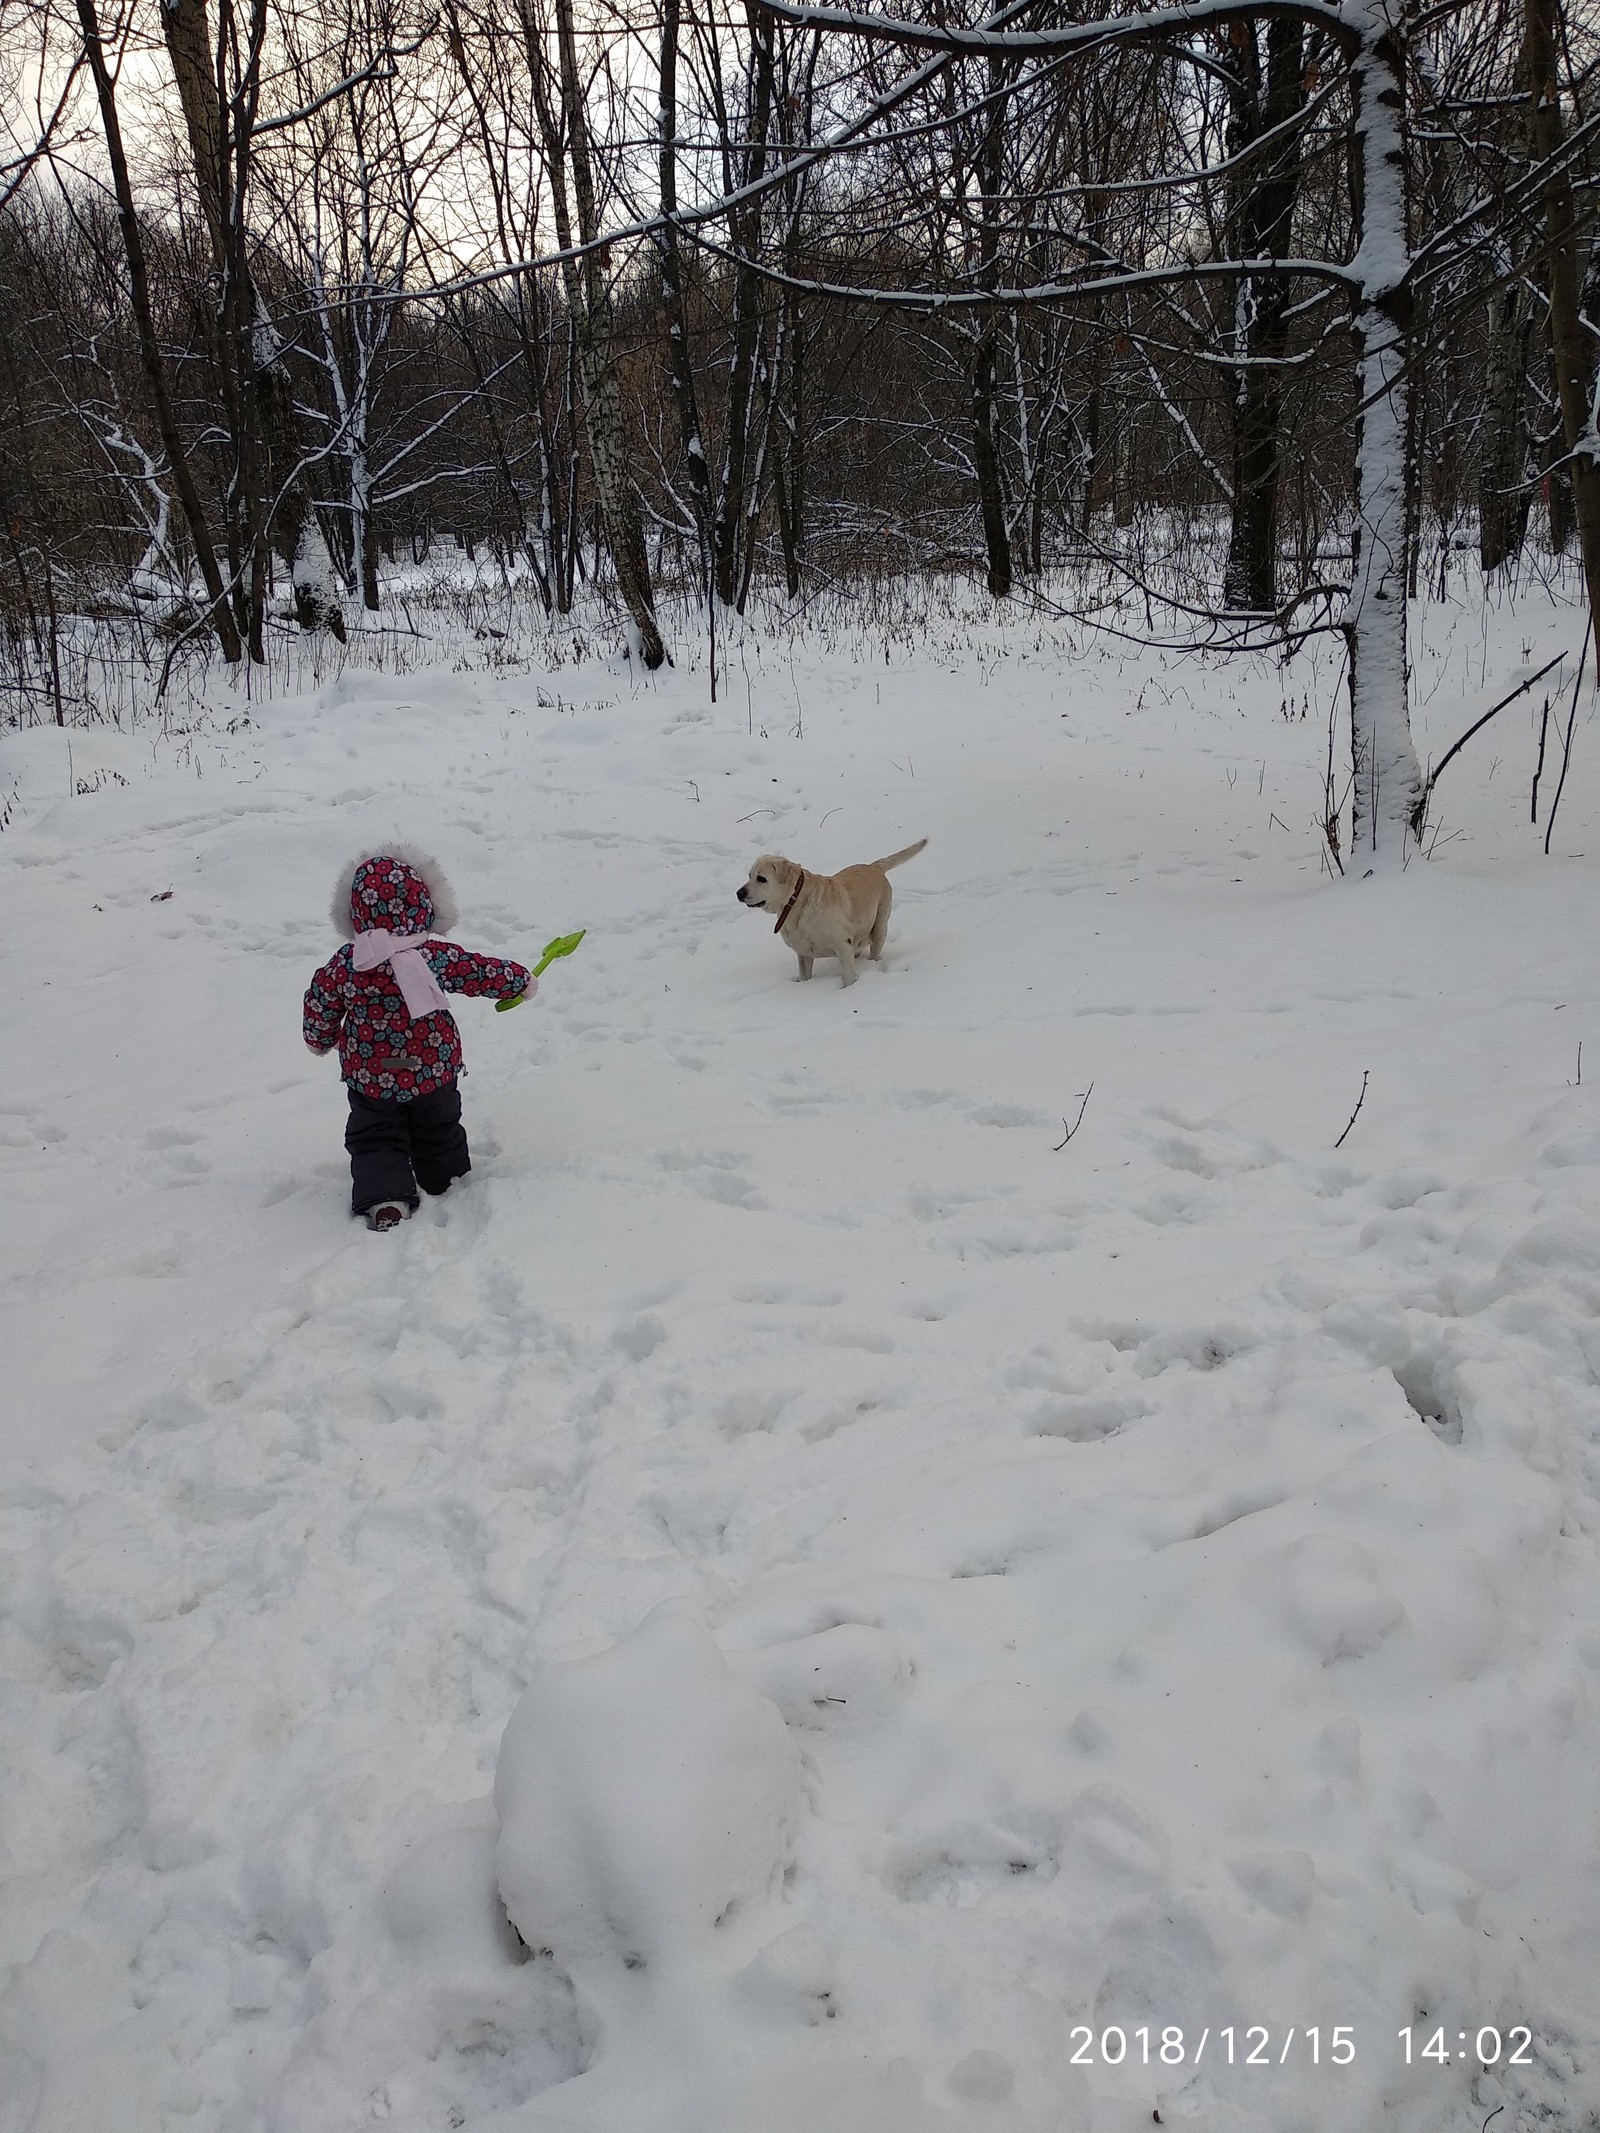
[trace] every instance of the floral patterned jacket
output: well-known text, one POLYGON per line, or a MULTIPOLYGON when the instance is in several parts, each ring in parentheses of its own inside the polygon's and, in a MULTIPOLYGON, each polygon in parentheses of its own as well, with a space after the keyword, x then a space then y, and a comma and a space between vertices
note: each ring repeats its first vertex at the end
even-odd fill
MULTIPOLYGON (((338 1047, 344 1082, 373 1100, 408 1101, 449 1085, 463 1069, 460 1032, 449 1011, 436 1011, 414 1021, 388 966, 356 972, 348 942, 313 977, 304 998, 303 1030, 306 1044, 319 1055, 338 1047)), ((427 934, 434 921, 433 901, 420 872, 398 859, 382 855, 364 860, 355 871, 350 898, 350 919, 356 932, 380 928, 401 935, 427 934)), ((449 940, 431 940, 420 950, 443 990, 472 997, 512 998, 527 990, 531 972, 516 962, 467 950, 449 940)))

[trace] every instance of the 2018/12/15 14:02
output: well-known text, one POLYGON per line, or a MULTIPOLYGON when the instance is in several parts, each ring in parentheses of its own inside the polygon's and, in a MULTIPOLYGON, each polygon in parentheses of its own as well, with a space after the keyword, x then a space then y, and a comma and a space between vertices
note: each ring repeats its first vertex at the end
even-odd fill
MULTIPOLYGON (((1097 2034, 1084 2024, 1070 2030, 1071 2064, 1116 2066, 1126 2063, 1200 2066, 1209 2045, 1213 2056, 1229 2065, 1284 2066, 1291 2057, 1322 2064, 1326 2037, 1328 2064, 1347 2066, 1356 2058, 1354 2025, 1289 2027, 1277 2044, 1266 2026, 1204 2028, 1190 2046, 1192 2034, 1173 2024, 1154 2031, 1146 2024, 1127 2030, 1112 2024, 1097 2034)), ((1472 2038, 1472 2054, 1483 2066, 1531 2064, 1532 2030, 1518 2024, 1504 2036, 1497 2027, 1483 2025, 1472 2038)), ((1459 2050, 1450 2052, 1442 2025, 1416 2050, 1411 2027, 1398 2031, 1408 2066, 1426 2061, 1442 2066, 1467 2057, 1468 2032, 1459 2032, 1459 2050)))

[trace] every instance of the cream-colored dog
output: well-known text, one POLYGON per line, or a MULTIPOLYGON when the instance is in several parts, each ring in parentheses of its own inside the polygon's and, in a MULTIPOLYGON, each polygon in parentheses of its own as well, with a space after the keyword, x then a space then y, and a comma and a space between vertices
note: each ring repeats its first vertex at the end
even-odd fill
POLYGON ((779 913, 774 929, 798 958, 800 980, 810 980, 816 956, 836 956, 843 986, 856 982, 858 956, 881 959, 892 902, 888 871, 914 857, 927 845, 926 837, 884 859, 848 867, 833 876, 809 873, 790 860, 766 854, 753 864, 747 881, 735 894, 748 908, 779 913))

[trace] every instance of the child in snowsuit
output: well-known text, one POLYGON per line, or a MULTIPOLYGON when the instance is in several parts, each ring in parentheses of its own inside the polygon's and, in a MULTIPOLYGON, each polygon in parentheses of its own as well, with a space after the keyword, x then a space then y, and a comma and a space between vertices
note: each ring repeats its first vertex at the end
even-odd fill
POLYGON ((455 924, 455 897, 434 861, 399 844, 351 863, 335 887, 330 914, 347 943, 314 975, 304 999, 304 1041, 319 1056, 338 1046, 351 1109, 345 1137, 353 1178, 352 1208, 373 1230, 394 1227, 419 1206, 418 1188, 436 1196, 471 1169, 456 1077, 463 1071, 460 1033, 446 1002, 445 992, 507 1000, 537 991, 537 980, 519 963, 469 952, 448 940, 429 938, 434 927, 455 924))

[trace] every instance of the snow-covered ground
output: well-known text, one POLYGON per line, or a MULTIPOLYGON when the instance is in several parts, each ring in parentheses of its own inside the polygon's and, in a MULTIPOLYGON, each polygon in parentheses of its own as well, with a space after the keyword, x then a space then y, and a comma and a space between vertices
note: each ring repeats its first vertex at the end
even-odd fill
MULTIPOLYGON (((1398 880, 1331 885, 1318 853, 1331 665, 1207 667, 1022 617, 1002 626, 965 594, 952 615, 735 641, 716 707, 698 661, 649 682, 595 655, 547 672, 345 669, 308 693, 217 709, 193 731, 1 735, 3 952, 0 1534, 0 2126, 5 2133, 469 2127, 475 2133, 1116 2133, 1153 2123, 1267 2132, 1600 2124, 1600 962, 1600 743, 1586 695, 1550 859, 1526 816, 1540 693, 1500 717, 1445 775, 1434 856, 1398 880), (464 942, 521 956, 580 924, 589 938, 515 1016, 463 1002, 474 1176, 384 1238, 349 1220, 338 1071, 300 1046, 300 992, 333 943, 325 902, 342 861, 394 834, 435 849, 458 884, 464 942), (733 892, 764 847, 825 870, 923 837, 929 849, 898 874, 888 968, 810 983, 733 892)), ((1419 631, 1420 745, 1435 754, 1524 670, 1580 636, 1572 613, 1531 594, 1517 610, 1429 610, 1419 631)))

